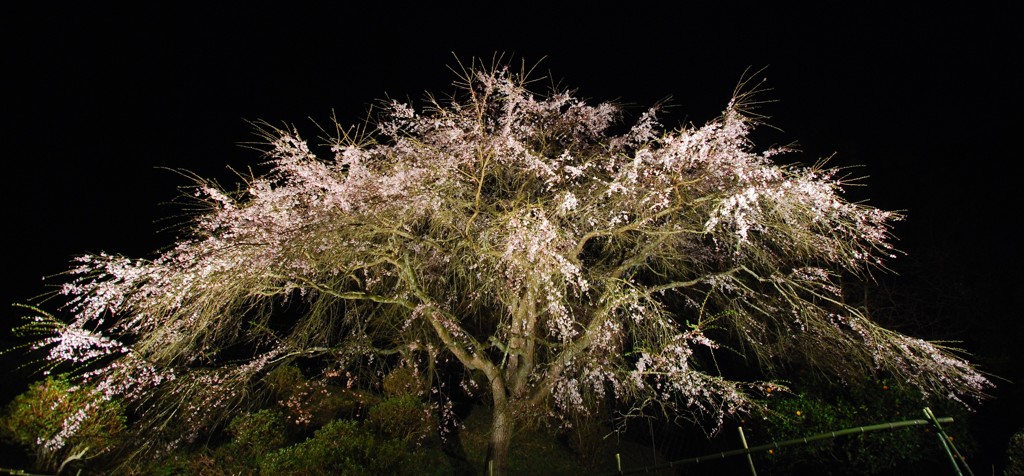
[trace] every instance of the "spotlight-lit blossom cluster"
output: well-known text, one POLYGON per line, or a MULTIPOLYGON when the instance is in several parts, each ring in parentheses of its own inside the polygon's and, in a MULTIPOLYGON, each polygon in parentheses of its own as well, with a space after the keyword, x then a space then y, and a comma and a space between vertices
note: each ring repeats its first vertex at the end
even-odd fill
MULTIPOLYGON (((74 279, 63 287, 69 324, 48 341, 51 361, 82 363, 94 359, 107 369, 85 374, 100 383, 104 398, 121 396, 138 403, 138 441, 157 447, 194 438, 259 393, 259 380, 272 369, 305 358, 345 364, 348 371, 372 376, 394 356, 465 368, 494 407, 493 448, 500 460, 516 420, 544 415, 567 419, 607 401, 640 409, 647 404, 697 414, 716 427, 732 412, 752 408, 751 392, 770 384, 732 381, 712 361, 720 344, 749 351, 770 376, 772 363, 799 354, 828 372, 893 372, 926 389, 962 397, 980 395, 989 384, 969 364, 940 347, 879 328, 842 300, 837 275, 877 268, 894 254, 888 233, 895 214, 845 200, 836 170, 779 163, 783 148, 757 152, 748 136, 758 122, 749 111, 754 91, 739 92, 720 117, 702 126, 665 130, 653 107, 621 134, 609 131, 626 113, 613 103, 590 104, 566 90, 543 95, 528 90, 525 76, 500 68, 465 71, 450 103, 433 102, 423 109, 397 102, 386 104, 372 129, 339 127, 337 137, 324 138, 331 156, 321 158, 295 130, 260 126, 266 145, 266 173, 248 177, 234 190, 198 178, 191 194, 199 209, 176 243, 148 261, 103 255, 82 257, 71 269, 74 279), (165 420, 175 420, 189 435, 160 435, 165 420)), ((437 401, 444 408, 447 389, 435 386, 437 401)))
POLYGON ((56 362, 81 363, 115 354, 127 353, 129 349, 115 340, 101 334, 84 329, 76 325, 69 325, 60 330, 56 336, 44 339, 38 343, 37 347, 48 347, 47 359, 56 362))

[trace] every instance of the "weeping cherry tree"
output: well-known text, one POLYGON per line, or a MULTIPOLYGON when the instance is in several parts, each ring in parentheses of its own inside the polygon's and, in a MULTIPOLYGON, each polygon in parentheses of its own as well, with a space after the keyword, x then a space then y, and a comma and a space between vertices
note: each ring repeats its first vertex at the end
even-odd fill
MULTIPOLYGON (((531 92, 526 71, 474 65, 458 74, 457 93, 418 110, 404 102, 387 102, 371 127, 341 127, 311 145, 294 128, 257 124, 266 158, 265 172, 243 176, 231 189, 198 177, 189 189, 195 204, 175 243, 146 260, 99 253, 78 258, 59 292, 64 301, 52 314, 34 306, 28 328, 51 332, 35 345, 52 364, 72 364, 94 391, 95 406, 116 398, 131 406, 135 451, 164 451, 192 441, 222 425, 230 413, 258 399, 261 379, 272 369, 298 361, 317 362, 325 378, 344 372, 369 379, 399 367, 411 369, 427 383, 424 395, 445 411, 442 372, 453 372, 494 410, 487 457, 497 475, 506 472, 512 433, 531 418, 567 422, 607 403, 634 413, 649 410, 690 418, 714 430, 731 414, 757 409, 756 398, 774 384, 729 377, 706 358, 724 345, 743 354, 762 376, 794 358, 842 378, 888 372, 940 398, 979 397, 990 383, 967 362, 939 345, 881 328, 843 299, 839 276, 868 277, 896 254, 890 233, 897 214, 844 199, 841 172, 823 165, 786 165, 776 159, 787 149, 756 150, 748 137, 761 118, 752 112, 755 90, 741 85, 718 118, 700 127, 664 128, 654 107, 628 125, 616 104, 591 104, 566 91, 531 92)), ((41 446, 58 450, 92 408, 87 405, 41 446)))

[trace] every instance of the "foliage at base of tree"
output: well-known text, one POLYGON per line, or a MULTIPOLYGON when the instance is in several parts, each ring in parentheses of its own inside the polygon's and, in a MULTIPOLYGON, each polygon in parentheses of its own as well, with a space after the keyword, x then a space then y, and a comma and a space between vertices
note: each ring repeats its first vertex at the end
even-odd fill
POLYGON ((33 384, 26 392, 18 396, 4 409, 0 423, 0 437, 28 449, 35 457, 35 469, 40 470, 52 470, 62 467, 66 461, 70 467, 104 456, 107 449, 115 447, 120 443, 125 427, 125 420, 121 406, 115 401, 108 401, 95 405, 91 387, 73 385, 65 376, 55 376, 33 384), (67 431, 70 425, 75 431, 69 436, 66 444, 60 447, 54 447, 44 443, 67 431))
POLYGON ((1012 436, 1007 449, 1007 458, 1006 465, 1004 469, 1004 476, 1010 476, 1024 474, 1024 430, 1020 430, 1012 436))
MULTIPOLYGON (((958 449, 966 458, 977 446, 967 430, 968 413, 963 407, 940 401, 926 402, 917 390, 886 379, 881 379, 854 387, 843 387, 821 383, 804 387, 794 393, 773 396, 766 402, 768 410, 764 419, 753 419, 743 425, 749 444, 754 445, 803 437, 843 429, 911 419, 924 419, 923 408, 929 404, 939 417, 952 416, 955 424, 945 426, 944 430, 952 437, 958 449)), ((934 463, 945 464, 947 457, 939 445, 936 434, 927 425, 888 431, 880 431, 851 436, 846 436, 778 449, 755 458, 758 471, 765 474, 847 474, 851 475, 890 474, 896 468, 916 468, 934 463)))
MULTIPOLYGON (((268 402, 269 407, 236 415, 216 438, 205 444, 181 448, 152 460, 140 460, 115 466, 107 459, 84 460, 70 467, 88 474, 171 476, 183 474, 222 475, 252 474, 301 475, 332 473, 357 475, 364 474, 479 474, 484 466, 491 414, 489 409, 478 404, 463 423, 443 441, 436 432, 437 424, 431 408, 410 392, 396 392, 396 388, 407 388, 409 382, 396 387, 396 375, 382 394, 360 392, 362 400, 373 402, 360 412, 351 411, 354 398, 344 399, 345 392, 318 393, 334 403, 310 398, 307 403, 323 412, 323 418, 330 418, 324 408, 335 408, 337 417, 322 423, 298 423, 293 415, 305 411, 290 409, 283 402, 312 385, 295 367, 285 367, 267 380, 280 384, 288 381, 291 390, 277 389, 282 400, 268 402), (454 443, 458 455, 448 454, 454 443)), ((632 443, 618 441, 607 421, 593 418, 570 428, 522 428, 516 435, 509 472, 522 475, 570 474, 579 470, 590 472, 613 472, 616 452, 633 467, 664 462, 650 459, 650 450, 632 443)), ((53 401, 70 387, 64 379, 47 379, 16 399, 2 423, 5 436, 18 434, 18 441, 31 448, 74 411, 68 407, 50 407, 53 401)), ((123 423, 126 418, 122 407, 112 405, 107 420, 123 423)))
MULTIPOLYGON (((477 405, 456 433, 449 435, 460 448, 463 459, 446 453, 432 408, 404 389, 415 386, 413 377, 400 372, 385 379, 382 393, 363 391, 308 392, 315 384, 294 367, 283 367, 268 378, 280 400, 268 402, 269 407, 237 415, 224 427, 221 440, 171 453, 144 465, 122 465, 113 472, 126 475, 241 474, 308 475, 328 471, 343 474, 476 474, 483 470, 491 416, 488 407, 477 405), (308 408, 288 407, 287 403, 295 395, 322 395, 304 400, 308 408), (322 415, 305 424, 294 416, 309 412, 314 407, 322 415), (369 402, 365 408, 354 411, 357 402, 369 402)), ((921 417, 921 394, 884 379, 860 387, 835 387, 822 382, 798 384, 798 393, 774 395, 767 400, 765 418, 743 422, 749 444, 759 444, 863 425, 921 417)), ((896 468, 918 468, 944 459, 933 434, 925 426, 839 438, 754 456, 758 472, 767 475, 809 471, 832 474, 884 474, 896 468)), ((515 434, 509 466, 509 474, 539 474, 614 471, 614 454, 621 453, 627 468, 647 466, 665 462, 647 459, 650 451, 619 440, 608 418, 593 417, 567 428, 523 427, 515 434)), ((84 401, 66 379, 49 377, 10 403, 0 424, 4 438, 41 452, 39 443, 59 429, 62 422, 76 412, 75 404, 84 401)), ((92 439, 78 441, 79 445, 101 448, 116 440, 124 429, 124 408, 112 403, 103 412, 84 422, 81 436, 93 435, 92 439)), ((960 406, 931 402, 939 416, 953 416, 957 423, 947 428, 961 452, 968 456, 975 447, 965 428, 968 415, 960 406)), ((88 457, 69 466, 89 474, 108 474, 108 460, 88 457)), ((1007 472, 1022 466, 1024 436, 1017 434, 1008 454, 1007 472)), ((54 469, 67 454, 51 454, 38 469, 54 469)))
POLYGON ((85 474, 163 475, 194 474, 213 475, 246 474, 299 475, 329 472, 340 474, 452 474, 452 467, 442 449, 432 408, 410 393, 389 396, 356 389, 330 390, 306 378, 296 367, 283 367, 267 378, 271 395, 279 398, 269 402, 268 407, 236 415, 210 443, 189 446, 150 460, 119 462, 114 458, 96 458, 106 449, 118 448, 129 413, 115 400, 87 414, 66 451, 50 452, 45 445, 66 422, 88 407, 90 388, 76 387, 62 377, 51 377, 34 385, 6 408, 0 426, 0 436, 22 446, 37 456, 37 470, 52 471, 76 451, 85 451, 63 469, 81 470, 85 474))
POLYGON ((441 452, 422 449, 410 449, 405 440, 400 438, 384 438, 359 423, 349 420, 336 420, 318 430, 312 439, 271 453, 259 461, 260 474, 277 475, 314 475, 323 474, 374 475, 386 474, 399 475, 448 475, 453 472, 446 458, 441 452))
POLYGON ((287 423, 284 416, 280 411, 264 409, 254 413, 247 413, 233 419, 227 430, 233 439, 225 446, 232 455, 247 461, 257 461, 263 456, 287 445, 288 441, 287 423))

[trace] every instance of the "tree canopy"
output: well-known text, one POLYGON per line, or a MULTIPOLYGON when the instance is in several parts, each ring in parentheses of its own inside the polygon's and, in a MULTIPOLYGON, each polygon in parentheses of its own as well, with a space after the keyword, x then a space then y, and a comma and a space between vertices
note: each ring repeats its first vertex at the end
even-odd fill
MULTIPOLYGON (((297 361, 316 362, 324 379, 342 376, 357 385, 378 380, 395 368, 409 368, 425 382, 423 395, 444 411, 447 392, 441 373, 453 374, 464 390, 485 397, 494 410, 489 458, 502 470, 512 430, 527 419, 571 420, 607 402, 634 412, 654 408, 717 428, 729 414, 756 408, 756 395, 772 388, 773 369, 794 361, 846 379, 885 371, 941 398, 979 397, 990 383, 967 362, 939 345, 881 328, 844 299, 840 277, 867 278, 897 254, 889 232, 900 215, 843 199, 844 173, 821 162, 808 166, 778 161, 788 148, 755 149, 748 135, 759 124, 757 88, 743 81, 717 120, 670 129, 659 124, 656 106, 626 125, 622 108, 610 103, 592 104, 565 90, 533 92, 526 69, 474 65, 458 70, 457 93, 418 109, 398 101, 386 102, 374 123, 349 128, 338 125, 311 144, 294 127, 257 123, 267 172, 240 174, 238 187, 225 187, 199 177, 189 189, 193 204, 177 241, 148 260, 101 254, 79 257, 59 293, 66 301, 53 315, 36 308, 27 329, 53 333, 37 343, 52 364, 74 363, 83 380, 95 385, 95 409, 105 400, 122 399, 132 407, 136 450, 157 451, 194 440, 224 422, 231 411, 259 399, 262 378, 274 368, 297 361), (713 357, 722 350, 743 355, 765 378, 747 379, 721 372, 713 357)), ((55 449, 77 428, 73 417, 45 446, 55 449)))

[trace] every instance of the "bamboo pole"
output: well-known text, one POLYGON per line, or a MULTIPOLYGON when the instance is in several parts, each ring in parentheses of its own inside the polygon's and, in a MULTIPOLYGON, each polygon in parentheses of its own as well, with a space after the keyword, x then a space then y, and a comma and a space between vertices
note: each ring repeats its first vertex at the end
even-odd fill
POLYGON ((961 469, 961 464, 970 476, 975 476, 967 464, 965 460, 953 443, 950 437, 945 432, 940 423, 936 418, 934 414, 929 407, 925 407, 923 411, 935 431, 937 436, 953 467, 958 476, 964 475, 961 469))
POLYGON ((20 469, 0 468, 0 474, 5 474, 15 476, 50 476, 45 474, 33 473, 20 469))
MULTIPOLYGON (((748 453, 746 456, 748 463, 752 476, 757 476, 757 474, 752 458, 751 454, 748 453)), ((749 449, 744 433, 742 426, 738 428, 740 439, 744 449, 749 449)))
MULTIPOLYGON (((785 447, 844 436, 866 433, 875 431, 890 430, 907 427, 932 424, 930 420, 915 419, 851 428, 765 444, 743 449, 732 450, 679 460, 657 465, 638 468, 609 474, 633 474, 656 471, 661 469, 672 468, 686 464, 706 462, 736 456, 752 454, 772 449, 779 449, 785 447)), ((950 423, 954 421, 951 417, 935 418, 935 421, 941 423, 950 423)))

